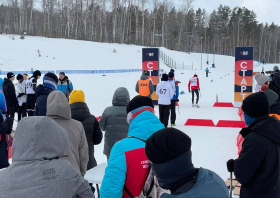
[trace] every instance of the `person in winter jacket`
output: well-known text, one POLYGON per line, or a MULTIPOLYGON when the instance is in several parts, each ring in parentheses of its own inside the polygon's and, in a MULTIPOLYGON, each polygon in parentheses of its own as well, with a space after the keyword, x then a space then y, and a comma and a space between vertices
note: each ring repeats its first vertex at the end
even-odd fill
POLYGON ((9 166, 8 157, 8 147, 6 137, 6 135, 10 135, 12 131, 13 123, 13 118, 6 118, 4 122, 4 120, 2 116, 2 114, 0 114, 0 169, 1 169, 5 168, 9 166))
MULTIPOLYGON (((168 126, 168 124, 170 109, 171 99, 172 99, 175 93, 175 86, 174 88, 172 87, 170 82, 168 82, 168 75, 164 73, 160 83, 157 85, 156 92, 157 96, 158 94, 159 114, 159 118, 162 124, 166 127, 168 126)), ((171 83, 174 84, 174 81, 171 83)), ((171 74, 173 74, 172 72, 171 74)))
POLYGON ((107 107, 102 114, 101 118, 99 121, 100 127, 102 131, 105 131, 105 135, 104 150, 103 152, 107 157, 108 160, 112 149, 116 142, 117 142, 127 137, 127 136, 129 125, 127 122, 127 116, 126 107, 127 105, 130 101, 130 97, 129 93, 127 89, 123 87, 119 87, 115 92, 113 96, 112 103, 113 106, 107 107))
POLYGON ((147 70, 144 70, 142 73, 142 75, 138 81, 137 81, 135 90, 136 90, 137 94, 138 92, 140 96, 146 96, 151 97, 154 91, 154 86, 152 81, 148 78, 148 74, 147 70))
POLYGON ((14 118, 15 112, 17 111, 18 107, 18 101, 16 96, 15 89, 14 85, 12 81, 14 81, 15 77, 15 76, 12 72, 8 72, 7 74, 7 78, 4 79, 3 86, 3 92, 4 94, 7 107, 7 113, 10 117, 14 118))
POLYGON ((64 93, 68 100, 70 95, 73 90, 73 85, 72 83, 65 74, 64 72, 60 72, 59 75, 59 79, 57 87, 57 91, 58 90, 64 93))
POLYGON ((18 121, 22 120, 20 119, 27 116, 26 105, 27 100, 26 89, 25 82, 23 76, 24 75, 18 74, 17 77, 18 83, 15 84, 15 89, 19 107, 18 108, 18 121))
POLYGON ((69 161, 77 170, 80 173, 84 176, 87 170, 88 160, 89 162, 88 145, 85 133, 84 128, 81 122, 71 119, 71 111, 69 103, 67 99, 64 94, 60 91, 52 91, 49 95, 47 101, 47 116, 51 118, 62 127, 67 131, 69 139, 69 143, 64 153, 67 157, 64 158, 69 161))
POLYGON ((37 85, 37 80, 40 79, 41 75, 41 72, 38 70, 37 69, 29 79, 25 81, 26 85, 27 103, 27 110, 28 116, 33 116, 34 114, 36 101, 36 97, 35 93, 37 85))
POLYGON ((179 83, 178 81, 174 82, 173 77, 174 79, 174 73, 169 73, 169 76, 168 81, 171 83, 175 82, 175 88, 174 86, 175 92, 175 93, 172 99, 171 100, 170 108, 171 114, 171 125, 172 127, 175 126, 176 118, 176 102, 177 102, 180 100, 178 99, 179 95, 179 88, 178 83, 179 83))
POLYGON ((154 107, 151 97, 136 96, 131 100, 127 106, 127 120, 130 125, 127 138, 120 141, 115 144, 111 152, 107 168, 106 168, 100 191, 101 198, 130 198, 129 193, 134 197, 139 196, 144 186, 149 170, 149 161, 145 154, 145 141, 156 131, 165 128, 154 114, 154 107))
POLYGON ((209 71, 208 66, 205 71, 206 73, 206 77, 208 77, 208 75, 209 71))
POLYGON ((43 80, 43 85, 41 85, 37 86, 35 93, 37 99, 36 100, 35 115, 38 116, 46 116, 47 110, 47 100, 48 96, 52 91, 56 90, 57 86, 58 80, 57 76, 53 73, 48 73, 44 75, 43 80))
POLYGON ((94 198, 88 183, 76 169, 67 161, 63 159, 63 155, 64 151, 67 147, 68 141, 68 136, 66 131, 50 118, 46 117, 33 117, 24 118, 18 125, 14 138, 12 153, 13 163, 7 169, 0 171, 0 197, 6 197, 21 198, 25 197, 32 198, 50 198, 48 197, 57 198, 61 197, 68 198, 77 197, 88 198, 94 198))
POLYGON ((274 116, 269 116, 269 102, 265 93, 259 92, 250 95, 243 100, 242 108, 244 115, 245 122, 248 128, 244 128, 239 132, 244 138, 241 152, 237 160, 232 159, 227 162, 227 166, 229 171, 234 173, 238 182, 242 185, 240 195, 241 198, 250 198, 254 197, 263 198, 280 198, 280 179, 279 181, 280 173, 280 136, 279 132, 280 128, 280 121, 274 116))
POLYGON ((262 85, 267 84, 265 85, 269 86, 270 80, 268 76, 260 74, 261 73, 259 73, 255 75, 255 79, 257 83, 255 90, 257 92, 259 92, 261 90, 262 86, 262 85))
POLYGON ((71 93, 69 102, 71 109, 71 113, 72 119, 76 120, 81 122, 84 128, 88 145, 89 152, 89 161, 87 166, 87 170, 88 170, 96 166, 98 165, 94 156, 94 145, 97 145, 101 143, 103 136, 99 126, 99 123, 95 116, 91 115, 88 107, 86 103, 85 102, 85 96, 83 91, 79 90, 75 90, 71 93))
POLYGON ((273 82, 278 85, 280 86, 280 75, 278 66, 274 66, 273 71, 274 71, 272 81, 273 82))
POLYGON ((197 106, 195 107, 199 107, 198 103, 199 99, 199 93, 200 89, 199 80, 198 76, 196 74, 189 80, 188 87, 189 92, 192 91, 192 107, 197 106), (194 106, 194 93, 195 93, 197 98, 196 99, 196 103, 194 106))
POLYGON ((146 141, 145 152, 151 163, 151 167, 158 180, 160 187, 171 190, 171 195, 164 194, 159 198, 190 198, 194 197, 209 198, 229 198, 229 193, 225 183, 216 173, 210 170, 202 168, 195 168, 192 162, 191 139, 188 135, 174 128, 166 128, 156 132, 146 141))

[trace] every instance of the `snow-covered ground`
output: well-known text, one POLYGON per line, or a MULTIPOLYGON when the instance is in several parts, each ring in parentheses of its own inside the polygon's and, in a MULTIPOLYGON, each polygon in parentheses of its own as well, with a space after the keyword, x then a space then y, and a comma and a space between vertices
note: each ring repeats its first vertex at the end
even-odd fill
MULTIPOLYGON (((220 120, 239 120, 238 109, 232 108, 216 108, 212 107, 218 97, 219 102, 233 102, 234 76, 234 57, 216 55, 215 58, 216 69, 210 69, 210 73, 207 79, 205 73, 207 55, 203 53, 203 69, 200 71, 201 58, 201 54, 190 54, 173 51, 162 48, 162 50, 170 56, 177 62, 185 62, 186 65, 194 64, 194 70, 175 70, 175 79, 181 81, 180 90, 186 93, 180 96, 180 114, 177 110, 177 118, 176 127, 189 135, 192 139, 193 162, 196 167, 202 167, 210 169, 216 172, 225 180, 229 177, 226 167, 226 160, 237 157, 236 138, 240 129, 234 128, 198 127, 190 127, 184 126, 187 119, 192 118, 212 119, 216 123, 220 120), (188 91, 188 82, 195 72, 200 80, 201 89, 200 108, 191 107, 191 95, 188 91)), ((19 40, 19 36, 15 36, 15 40, 12 40, 9 35, 0 35, 0 70, 7 71, 30 70, 30 68, 42 70, 85 69, 141 69, 141 58, 142 60, 141 46, 116 44, 108 44, 91 42, 60 39, 51 39, 39 37, 27 37, 23 40, 19 40), (42 56, 38 57, 38 48, 42 56), (112 52, 116 48, 116 53, 112 52)), ((112 105, 112 99, 114 91, 119 87, 126 87, 129 91, 131 99, 138 94, 135 91, 135 85, 141 74, 141 71, 136 73, 106 74, 106 77, 99 74, 68 75, 73 84, 75 89, 83 90, 85 92, 86 100, 92 114, 96 116, 100 116, 106 107, 112 105)), ((101 144, 95 147, 95 154, 98 164, 106 162, 106 158, 103 154, 104 141, 101 144)), ((170 69, 161 62, 161 68, 167 71, 170 69)), ((211 65, 213 55, 209 55, 209 61, 211 65)), ((255 69, 261 71, 261 65, 255 69)), ((155 107, 157 115, 159 108, 155 107)), ((274 66, 267 65, 266 68, 274 66)), ((38 82, 42 84, 42 79, 38 82)))

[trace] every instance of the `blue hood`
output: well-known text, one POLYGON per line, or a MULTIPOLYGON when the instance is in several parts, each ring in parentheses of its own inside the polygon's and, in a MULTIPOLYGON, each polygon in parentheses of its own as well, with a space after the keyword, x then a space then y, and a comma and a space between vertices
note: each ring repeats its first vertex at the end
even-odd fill
POLYGON ((133 136, 139 138, 143 140, 147 140, 152 134, 159 130, 164 128, 164 126, 157 117, 156 115, 149 111, 145 111, 141 113, 131 122, 129 129, 128 136, 133 136))

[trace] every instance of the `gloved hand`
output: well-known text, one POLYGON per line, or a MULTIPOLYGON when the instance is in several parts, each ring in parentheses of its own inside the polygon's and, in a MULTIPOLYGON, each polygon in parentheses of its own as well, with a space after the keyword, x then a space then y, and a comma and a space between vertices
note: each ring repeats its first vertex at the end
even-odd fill
POLYGON ((25 93, 21 93, 17 96, 19 97, 23 97, 21 96, 25 95, 25 93))
POLYGON ((176 102, 179 102, 179 99, 176 99, 176 102))
POLYGON ((11 134, 13 125, 13 120, 14 122, 13 118, 9 117, 7 119, 6 117, 5 123, 7 123, 9 127, 9 131, 8 129, 7 134, 11 134))
POLYGON ((235 160, 231 159, 227 161, 227 168, 229 172, 234 172, 234 161, 235 160))

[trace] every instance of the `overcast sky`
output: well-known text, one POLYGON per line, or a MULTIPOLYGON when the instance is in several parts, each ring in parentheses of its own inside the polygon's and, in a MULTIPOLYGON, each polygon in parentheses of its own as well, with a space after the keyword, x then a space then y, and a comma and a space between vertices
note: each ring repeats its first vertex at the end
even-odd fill
MULTIPOLYGON (((256 12, 257 16, 257 20, 264 23, 267 22, 270 24, 273 22, 279 25, 280 25, 280 0, 195 0, 193 4, 193 9, 198 9, 199 7, 204 8, 209 14, 215 9, 217 9, 220 4, 229 6, 232 8, 236 6, 242 7, 246 6, 249 10, 253 10, 256 12)), ((176 7, 182 5, 181 0, 173 0, 173 1, 176 6, 176 7)))

